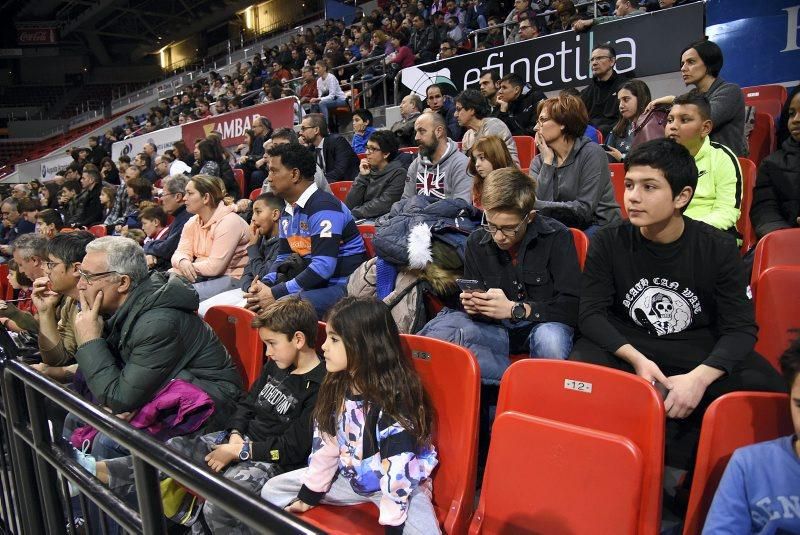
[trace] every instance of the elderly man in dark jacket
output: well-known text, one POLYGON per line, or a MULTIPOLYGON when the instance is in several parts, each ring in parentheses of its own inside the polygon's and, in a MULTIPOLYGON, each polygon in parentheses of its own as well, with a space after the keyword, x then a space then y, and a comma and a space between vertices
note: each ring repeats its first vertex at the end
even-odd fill
MULTIPOLYGON (((179 277, 156 273, 149 276, 143 252, 135 241, 123 237, 104 237, 90 243, 80 269, 79 289, 81 308, 75 319, 75 329, 78 348, 75 356, 90 391, 97 400, 116 414, 134 411, 153 400, 156 393, 172 379, 182 379, 205 391, 214 401, 217 415, 230 412, 242 390, 241 378, 230 356, 210 327, 196 313, 199 303, 197 294, 189 283, 179 277)), ((106 438, 105 458, 125 454, 123 449, 106 438)))

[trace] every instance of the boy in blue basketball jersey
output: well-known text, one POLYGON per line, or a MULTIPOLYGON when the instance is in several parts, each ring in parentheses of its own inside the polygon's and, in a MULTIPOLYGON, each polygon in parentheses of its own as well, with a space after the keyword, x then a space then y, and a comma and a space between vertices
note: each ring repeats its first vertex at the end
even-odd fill
POLYGON ((286 206, 279 222, 279 251, 269 273, 246 294, 247 308, 257 312, 275 300, 291 294, 298 294, 312 303, 320 317, 345 294, 348 276, 367 259, 365 245, 349 209, 330 193, 319 190, 314 183, 315 164, 314 155, 298 144, 283 144, 270 148, 269 179, 272 192, 285 201, 286 206))

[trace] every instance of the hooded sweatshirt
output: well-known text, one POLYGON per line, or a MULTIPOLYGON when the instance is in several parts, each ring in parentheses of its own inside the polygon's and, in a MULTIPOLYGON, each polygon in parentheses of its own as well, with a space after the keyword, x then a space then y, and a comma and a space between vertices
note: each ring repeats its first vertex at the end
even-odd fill
MULTIPOLYGON (((434 163, 427 157, 419 153, 408 169, 402 199, 410 198, 415 195, 426 195, 435 197, 439 199, 452 198, 460 198, 472 203, 471 189, 472 185, 472 179, 467 171, 468 157, 459 151, 455 142, 449 139, 447 148, 441 159, 434 163)), ((395 215, 394 205, 390 215, 395 215)))
POLYGON ((356 178, 345 200, 345 205, 350 209, 354 219, 374 219, 389 212, 393 203, 400 200, 405 186, 406 170, 399 160, 395 158, 386 165, 383 170, 378 171, 374 170, 367 175, 361 174, 356 178))
POLYGON ((742 172, 737 158, 731 149, 706 137, 702 146, 694 158, 699 172, 697 186, 691 201, 684 214, 693 219, 704 222, 721 230, 734 229, 740 214, 743 188, 742 172))
POLYGON ((230 411, 242 388, 241 378, 229 354, 212 330, 197 314, 199 302, 197 294, 189 283, 179 277, 156 272, 143 280, 133 289, 115 313, 105 320, 102 336, 79 346, 75 356, 89 388, 98 401, 116 413, 138 409, 153 399, 154 395, 171 379, 182 379, 202 389, 213 399, 218 414, 230 411))
POLYGON ((615 198, 611 183, 607 157, 603 149, 587 137, 583 136, 576 139, 573 148, 562 165, 558 167, 543 163, 541 154, 537 154, 531 163, 530 174, 537 183, 537 197, 535 208, 545 215, 558 220, 568 226, 584 229, 592 225, 604 226, 621 220, 620 210, 615 198))
POLYGON ((197 214, 189 219, 183 229, 178 247, 172 258, 172 266, 176 269, 182 259, 189 259, 193 264, 198 274, 205 277, 214 277, 228 275, 235 279, 240 279, 247 264, 247 248, 251 235, 250 226, 234 211, 233 207, 220 202, 209 221, 202 224, 197 214))

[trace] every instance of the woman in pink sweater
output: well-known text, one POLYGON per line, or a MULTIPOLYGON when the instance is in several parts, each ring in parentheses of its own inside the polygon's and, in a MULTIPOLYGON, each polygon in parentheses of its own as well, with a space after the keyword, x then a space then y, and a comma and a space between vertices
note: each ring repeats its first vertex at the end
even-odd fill
POLYGON ((237 287, 248 259, 246 251, 251 235, 250 227, 234 210, 234 206, 229 206, 222 202, 225 195, 224 185, 220 179, 211 175, 198 174, 187 183, 185 199, 187 212, 195 214, 184 226, 178 247, 171 260, 173 267, 171 271, 184 277, 193 283, 201 301, 217 294, 237 287))

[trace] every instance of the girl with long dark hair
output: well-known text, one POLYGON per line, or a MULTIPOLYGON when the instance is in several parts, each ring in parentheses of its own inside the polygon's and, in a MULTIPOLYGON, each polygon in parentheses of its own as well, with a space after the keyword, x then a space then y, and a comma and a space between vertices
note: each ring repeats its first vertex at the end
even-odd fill
POLYGON ((629 80, 616 92, 619 103, 620 118, 612 130, 604 147, 609 157, 610 161, 617 162, 624 160, 625 156, 632 146, 634 137, 634 125, 652 99, 649 88, 642 80, 629 80))
POLYGON ((322 347, 328 373, 320 388, 314 412, 315 429, 309 467, 280 475, 269 481, 262 491, 263 498, 292 512, 305 512, 322 501, 332 505, 346 505, 370 501, 380 508, 380 523, 387 527, 401 528, 406 525, 413 533, 439 533, 440 529, 430 499, 430 475, 438 461, 432 441, 433 409, 408 355, 403 352, 397 326, 387 306, 376 299, 345 297, 331 309, 326 329, 327 337, 322 347))

